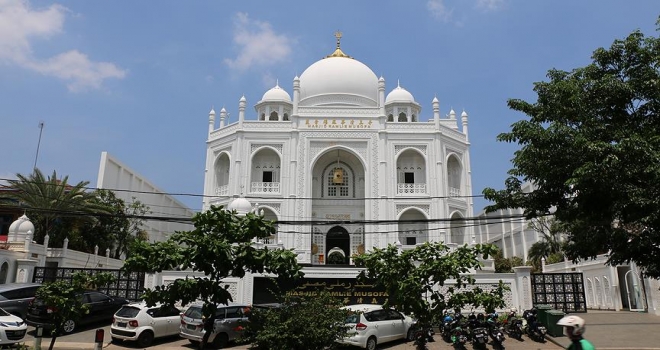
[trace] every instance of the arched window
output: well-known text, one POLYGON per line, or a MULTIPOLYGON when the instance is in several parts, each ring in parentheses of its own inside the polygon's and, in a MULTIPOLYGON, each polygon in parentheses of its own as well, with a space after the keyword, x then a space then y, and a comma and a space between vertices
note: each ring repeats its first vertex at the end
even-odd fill
POLYGON ((269 120, 272 121, 277 121, 278 119, 278 113, 276 111, 272 111, 270 114, 269 120))
POLYGON ((326 191, 328 197, 348 197, 352 195, 350 188, 350 172, 347 171, 347 169, 339 165, 335 167, 331 167, 327 174, 326 179, 327 187, 326 185, 327 193, 326 191))
POLYGON ((467 243, 465 235, 465 222, 459 213, 454 213, 451 218, 450 225, 451 242, 460 245, 467 243))
POLYGON ((285 121, 289 121, 289 115, 286 113, 284 113, 283 116, 283 120, 285 121))
POLYGON ((462 171, 461 166, 457 158, 453 155, 449 157, 447 164, 447 168, 448 188, 449 196, 454 197, 461 196, 461 179, 462 171))
POLYGON ((407 117, 405 113, 404 112, 400 112, 398 118, 398 122, 407 122, 407 117))
POLYGON ((387 118, 388 123, 389 122, 393 122, 394 121, 393 116, 393 114, 389 114, 387 118))
POLYGON ((260 117, 260 120, 265 121, 266 120, 265 117, 265 113, 262 113, 260 117))
POLYGON ((414 114, 412 114, 411 121, 413 122, 417 122, 417 116, 414 114))

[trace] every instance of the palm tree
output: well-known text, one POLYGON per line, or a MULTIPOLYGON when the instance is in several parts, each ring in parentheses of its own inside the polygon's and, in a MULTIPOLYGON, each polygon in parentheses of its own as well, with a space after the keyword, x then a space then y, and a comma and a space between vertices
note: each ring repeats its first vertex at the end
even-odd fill
POLYGON ((529 222, 529 227, 542 234, 542 239, 531 246, 528 251, 528 260, 536 270, 540 270, 541 266, 541 259, 545 258, 547 260, 551 258, 555 261, 559 257, 563 257, 563 245, 562 238, 564 231, 560 222, 553 218, 545 217, 540 217, 529 222))
POLYGON ((68 175, 58 180, 56 171, 47 177, 38 169, 34 169, 33 173, 27 176, 17 173, 17 179, 8 181, 10 188, 16 190, 10 192, 10 196, 19 201, 20 205, 24 208, 35 226, 34 239, 37 243, 43 243, 45 235, 49 234, 52 244, 60 244, 68 235, 75 234, 75 230, 84 223, 96 219, 91 214, 108 212, 106 208, 95 204, 92 200, 93 196, 85 191, 89 182, 83 180, 75 185, 68 184, 68 175))

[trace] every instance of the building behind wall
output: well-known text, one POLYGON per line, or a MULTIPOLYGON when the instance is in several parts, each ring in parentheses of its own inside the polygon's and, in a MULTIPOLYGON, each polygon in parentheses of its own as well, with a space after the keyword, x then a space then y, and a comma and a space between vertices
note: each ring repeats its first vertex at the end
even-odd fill
POLYGON ((473 216, 467 112, 457 117, 453 110, 441 118, 439 99, 431 100, 431 112, 425 115, 412 94, 399 83, 386 94, 386 80, 376 76, 369 67, 343 52, 338 37, 336 51, 314 63, 292 81, 291 94, 278 84, 266 92, 254 106, 254 112, 249 112, 245 95, 238 101, 238 121, 226 125, 229 112, 224 108, 209 113, 206 167, 204 189, 204 210, 215 204, 236 208, 243 205, 264 215, 268 219, 280 221, 277 234, 264 242, 295 250, 301 263, 319 266, 352 265, 352 255, 390 244, 401 244, 403 250, 433 240, 461 244, 472 242, 472 228, 464 219, 473 216))
MULTIPOLYGON (((524 218, 523 209, 519 208, 500 210, 488 213, 482 211, 478 214, 475 223, 475 231, 476 241, 483 244, 487 243, 496 245, 502 253, 504 258, 519 257, 527 262, 529 248, 535 243, 542 240, 543 234, 531 227, 529 221, 524 218)), ((533 186, 529 183, 525 183, 522 188, 525 193, 529 192, 533 190, 533 186)))

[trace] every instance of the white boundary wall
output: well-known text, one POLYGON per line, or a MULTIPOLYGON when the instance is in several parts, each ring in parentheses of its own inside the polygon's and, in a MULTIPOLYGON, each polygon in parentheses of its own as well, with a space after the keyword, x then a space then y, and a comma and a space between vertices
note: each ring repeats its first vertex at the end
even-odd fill
MULTIPOLYGON (((514 273, 477 273, 472 276, 476 279, 475 287, 479 287, 486 291, 494 289, 500 281, 511 289, 505 293, 504 298, 506 305, 500 311, 515 308, 519 310, 524 310, 532 307, 531 283, 530 277, 531 267, 516 267, 514 273)), ((224 280, 234 301, 251 304, 252 301, 254 278, 265 276, 260 274, 248 274, 243 278, 228 278, 224 280)), ((155 286, 166 285, 180 278, 204 277, 203 273, 195 273, 188 271, 164 271, 161 273, 147 274, 145 284, 145 288, 153 289, 155 286)), ((305 278, 355 278, 359 272, 360 268, 343 268, 339 269, 312 267, 304 267, 305 278)), ((437 286, 434 288, 446 289, 455 284, 455 280, 446 280, 444 287, 437 286)))

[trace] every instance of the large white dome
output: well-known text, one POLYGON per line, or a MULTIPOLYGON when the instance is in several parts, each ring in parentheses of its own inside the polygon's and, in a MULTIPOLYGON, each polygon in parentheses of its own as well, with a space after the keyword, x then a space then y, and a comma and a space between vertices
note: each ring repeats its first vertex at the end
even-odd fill
POLYGON ((300 77, 300 106, 340 105, 374 107, 378 106, 378 78, 369 67, 355 59, 345 56, 330 56, 318 61, 307 68, 300 77))

